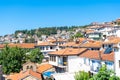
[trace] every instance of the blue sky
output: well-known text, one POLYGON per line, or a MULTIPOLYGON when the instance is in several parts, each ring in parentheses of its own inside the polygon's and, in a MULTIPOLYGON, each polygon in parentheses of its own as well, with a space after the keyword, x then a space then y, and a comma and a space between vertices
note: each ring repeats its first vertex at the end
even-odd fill
POLYGON ((14 33, 15 30, 30 29, 32 29, 40 27, 59 26, 64 26, 79 25, 83 25, 88 24, 95 21, 95 22, 99 22, 110 21, 120 18, 120 0, 0 0, 0 35, 11 34, 9 33, 14 33))

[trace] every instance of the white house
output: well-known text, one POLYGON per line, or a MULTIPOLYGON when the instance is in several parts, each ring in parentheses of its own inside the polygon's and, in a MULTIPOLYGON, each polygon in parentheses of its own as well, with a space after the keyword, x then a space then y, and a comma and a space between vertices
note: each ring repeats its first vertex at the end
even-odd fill
POLYGON ((81 64, 79 64, 81 61, 81 59, 78 55, 82 53, 88 49, 84 48, 67 48, 65 49, 64 49, 57 51, 49 53, 50 59, 49 60, 49 64, 50 64, 54 66, 55 66, 56 70, 57 73, 72 72, 76 72, 80 70, 81 68, 80 69, 81 64))
POLYGON ((48 53, 51 52, 58 50, 57 49, 57 45, 50 42, 37 42, 39 43, 35 45, 36 48, 40 48, 41 52, 43 53, 44 57, 48 57, 48 53))
MULTIPOLYGON (((93 73, 97 73, 102 65, 105 64, 106 64, 107 68, 107 69, 111 69, 114 70, 114 53, 115 52, 111 51, 107 53, 106 54, 104 50, 102 51, 88 50, 79 56, 81 57, 79 58, 83 58, 84 62, 83 64, 90 67, 90 70, 87 70, 93 73)), ((85 67, 84 70, 86 70, 85 67)))
POLYGON ((115 72, 117 76, 120 76, 120 40, 119 42, 113 45, 115 54, 114 58, 115 66, 114 64, 115 70, 115 72))

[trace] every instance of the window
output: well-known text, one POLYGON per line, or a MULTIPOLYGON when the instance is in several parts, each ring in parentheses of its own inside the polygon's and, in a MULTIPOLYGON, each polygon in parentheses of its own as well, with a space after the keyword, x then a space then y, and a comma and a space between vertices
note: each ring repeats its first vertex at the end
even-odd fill
POLYGON ((42 47, 40 47, 40 50, 42 50, 42 47))
POLYGON ((29 69, 29 67, 28 65, 26 69, 29 69))
POLYGON ((49 58, 50 62, 51 60, 51 55, 49 58))
POLYGON ((88 65, 90 65, 90 59, 87 60, 89 61, 88 65))
POLYGON ((120 59, 119 61, 119 69, 120 67, 120 59))
POLYGON ((50 49, 53 49, 52 45, 51 47, 50 45, 50 49))
POLYGON ((117 52, 120 50, 118 48, 114 48, 114 51, 117 52))
POLYGON ((84 58, 84 64, 86 64, 86 58, 84 58))
POLYGON ((33 69, 33 66, 30 66, 30 69, 33 69))
POLYGON ((44 47, 42 47, 42 50, 44 50, 44 47))
POLYGON ((112 45, 108 45, 108 47, 112 47, 112 45))
POLYGON ((52 56, 53 58, 54 63, 56 60, 56 56, 52 56))
POLYGON ((56 62, 56 56, 50 56, 50 61, 52 61, 56 62))
POLYGON ((46 46, 46 50, 48 50, 48 46, 46 46))

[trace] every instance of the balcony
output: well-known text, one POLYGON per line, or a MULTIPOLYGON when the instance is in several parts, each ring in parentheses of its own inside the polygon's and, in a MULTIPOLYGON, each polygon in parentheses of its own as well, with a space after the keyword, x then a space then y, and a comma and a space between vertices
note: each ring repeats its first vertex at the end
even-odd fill
POLYGON ((58 66, 61 67, 66 67, 68 63, 67 62, 67 57, 60 57, 59 59, 58 66))

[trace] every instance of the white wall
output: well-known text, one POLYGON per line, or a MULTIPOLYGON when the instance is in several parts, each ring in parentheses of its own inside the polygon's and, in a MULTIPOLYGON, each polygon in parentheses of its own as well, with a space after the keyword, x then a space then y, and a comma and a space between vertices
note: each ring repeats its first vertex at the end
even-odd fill
POLYGON ((119 36, 120 38, 120 30, 117 30, 116 34, 118 38, 119 36))
POLYGON ((94 34, 96 33, 92 34, 89 34, 89 38, 95 38, 93 37, 98 38, 99 38, 99 34, 94 34))
POLYGON ((119 65, 120 55, 120 49, 119 51, 115 51, 115 72, 117 76, 120 76, 120 69, 119 65))
POLYGON ((54 62, 55 61, 50 61, 49 59, 49 64, 56 66, 58 66, 58 61, 59 57, 57 55, 56 57, 56 61, 54 62))
POLYGON ((84 59, 79 57, 80 56, 68 56, 68 72, 73 72, 84 71, 82 70, 87 71, 91 70, 90 69, 90 66, 88 65, 84 65, 84 59))

